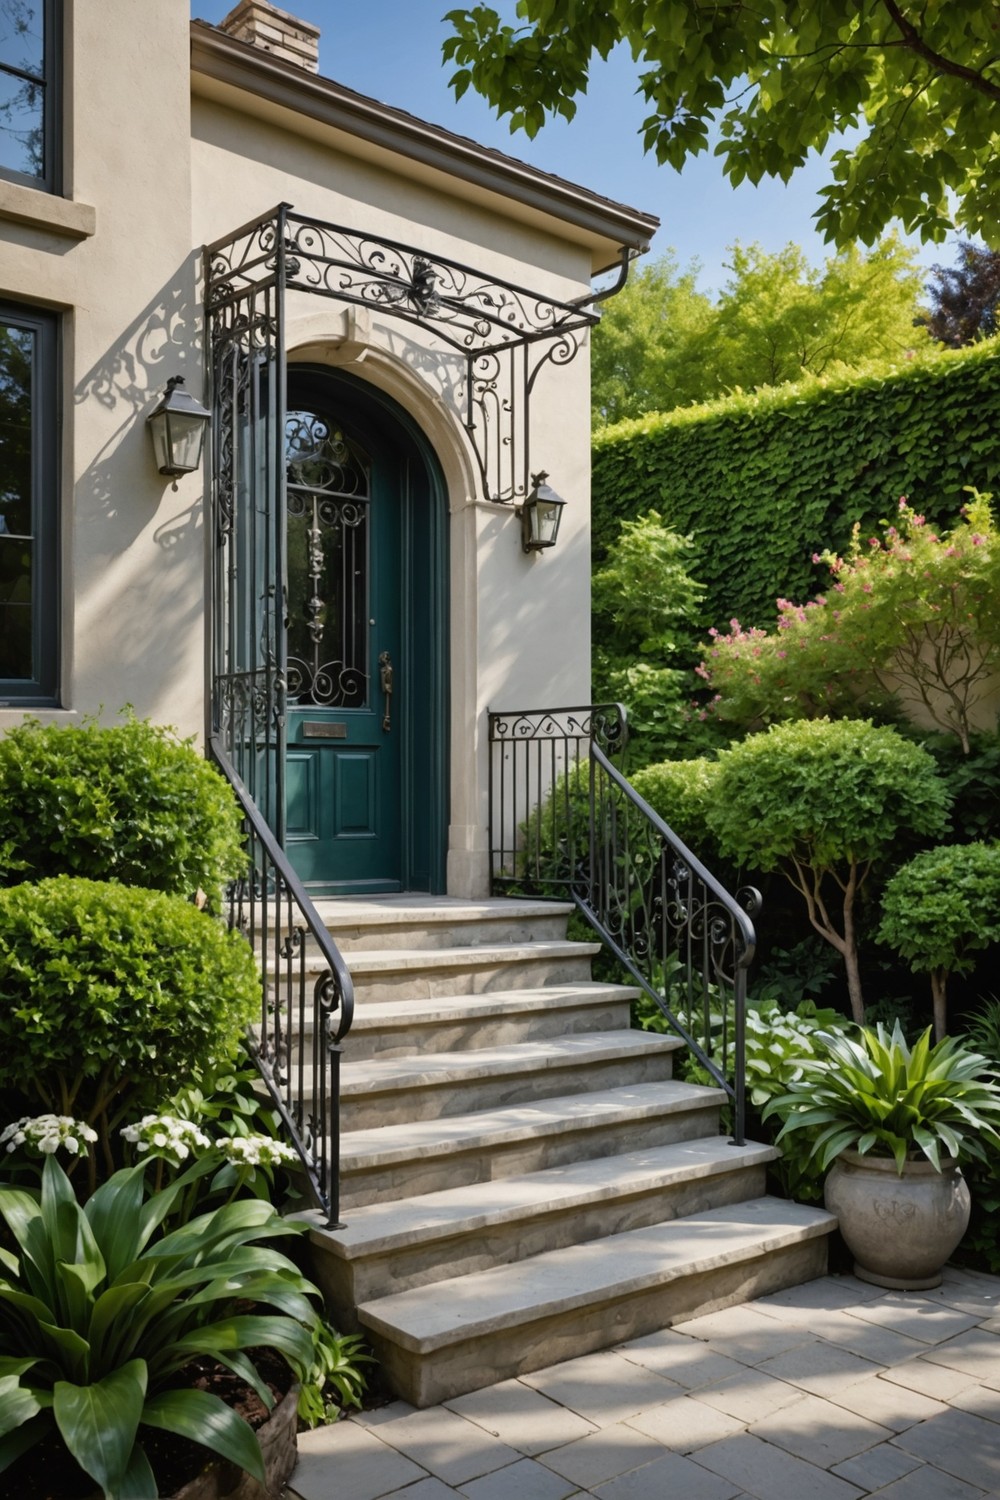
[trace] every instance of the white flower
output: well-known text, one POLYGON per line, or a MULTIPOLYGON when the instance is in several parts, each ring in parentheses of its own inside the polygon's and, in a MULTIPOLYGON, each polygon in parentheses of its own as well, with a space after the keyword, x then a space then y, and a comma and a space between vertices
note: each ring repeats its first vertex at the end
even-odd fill
POLYGON ((282 1162, 294 1162, 297 1158, 295 1150, 283 1143, 266 1136, 222 1138, 218 1142, 219 1149, 237 1165, 258 1166, 276 1165, 282 1162))
POLYGON ((92 1143, 98 1139, 97 1132, 90 1126, 67 1115, 47 1114, 35 1117, 25 1117, 6 1126, 0 1136, 0 1144, 5 1145, 8 1154, 23 1146, 32 1152, 51 1156, 62 1147, 70 1154, 77 1155, 84 1149, 83 1143, 92 1143))
POLYGON ((162 1156, 177 1167, 195 1150, 209 1148, 212 1143, 210 1139, 194 1121, 186 1120, 170 1115, 147 1114, 136 1124, 123 1127, 120 1133, 124 1139, 134 1145, 138 1154, 151 1152, 162 1156))

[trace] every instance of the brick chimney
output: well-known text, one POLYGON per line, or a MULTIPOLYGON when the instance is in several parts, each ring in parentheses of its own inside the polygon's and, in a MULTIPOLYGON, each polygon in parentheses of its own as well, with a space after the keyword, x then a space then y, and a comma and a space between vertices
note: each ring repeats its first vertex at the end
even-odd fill
POLYGON ((314 73, 318 71, 319 28, 295 17, 263 0, 241 0, 218 25, 218 29, 228 35, 314 73))

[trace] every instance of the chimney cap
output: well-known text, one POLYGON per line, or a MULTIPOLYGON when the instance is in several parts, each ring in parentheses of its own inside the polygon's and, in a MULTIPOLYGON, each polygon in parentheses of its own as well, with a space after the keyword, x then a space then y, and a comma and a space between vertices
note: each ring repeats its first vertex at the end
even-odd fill
POLYGON ((239 0, 238 4, 218 23, 218 29, 229 36, 314 73, 318 72, 320 28, 311 23, 296 17, 265 0, 239 0))

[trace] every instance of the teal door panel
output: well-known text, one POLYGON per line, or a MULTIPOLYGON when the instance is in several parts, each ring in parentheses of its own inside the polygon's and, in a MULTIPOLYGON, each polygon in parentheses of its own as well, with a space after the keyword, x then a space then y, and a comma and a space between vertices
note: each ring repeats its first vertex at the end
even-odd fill
POLYGON ((287 643, 288 678, 287 849, 300 875, 317 893, 386 892, 402 888, 403 865, 401 696, 386 696, 380 660, 393 664, 393 689, 401 653, 401 519, 400 458, 391 442, 374 439, 338 408, 334 393, 322 380, 297 381, 290 375, 288 400, 287 643))
POLYGON ((288 705, 286 719, 286 849, 296 870, 315 895, 444 889, 447 822, 447 509, 437 461, 407 416, 388 398, 344 374, 319 366, 289 366, 287 424, 286 618, 288 705))

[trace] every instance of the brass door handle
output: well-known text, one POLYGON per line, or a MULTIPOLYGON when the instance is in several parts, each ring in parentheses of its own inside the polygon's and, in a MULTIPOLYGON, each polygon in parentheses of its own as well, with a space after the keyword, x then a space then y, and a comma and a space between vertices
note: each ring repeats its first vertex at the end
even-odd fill
POLYGON ((384 712, 382 720, 382 728, 383 732, 389 732, 391 728, 392 697, 394 689, 394 670, 389 652, 383 651, 378 658, 378 663, 380 671, 380 684, 384 699, 384 712))

